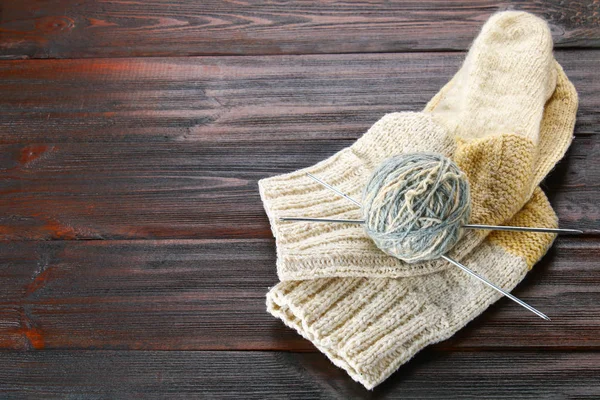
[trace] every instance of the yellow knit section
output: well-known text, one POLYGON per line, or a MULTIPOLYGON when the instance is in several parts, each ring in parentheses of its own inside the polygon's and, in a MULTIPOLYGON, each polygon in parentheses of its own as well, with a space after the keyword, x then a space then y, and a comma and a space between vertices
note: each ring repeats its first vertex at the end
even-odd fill
MULTIPOLYGON (((530 232, 493 231, 488 237, 489 241, 504 248, 507 252, 520 257, 525 260, 529 269, 544 255, 552 244, 556 236, 555 234, 549 234, 530 232)), ((541 189, 537 186, 532 197, 529 201, 507 224, 513 226, 558 228, 558 219, 547 198, 541 189)))
POLYGON ((531 177, 535 154, 535 145, 528 138, 515 134, 502 134, 469 141, 464 141, 457 137, 457 150, 454 157, 456 164, 464 171, 468 178, 471 192, 472 208, 470 223, 475 224, 488 224, 495 225, 504 223, 516 213, 526 201, 532 184, 531 177))
MULTIPOLYGON (((575 125, 578 105, 578 95, 575 88, 566 75, 562 67, 558 62, 554 61, 557 77, 555 91, 545 104, 543 118, 540 124, 539 135, 537 142, 537 155, 534 165, 534 173, 533 182, 540 182, 564 155, 572 140, 572 135, 564 133, 572 133, 575 125)), ((447 93, 456 83, 456 77, 453 77, 427 104, 423 111, 428 112, 433 112, 447 93)), ((529 196, 533 193, 535 186, 531 186, 529 196)))
POLYGON ((577 108, 578 108, 578 96, 575 87, 568 79, 561 66, 555 61, 555 66, 557 70, 557 85, 554 93, 545 105, 543 118, 540 125, 540 133, 537 145, 538 151, 538 156, 536 160, 536 167, 534 173, 534 181, 540 182, 552 169, 557 161, 563 157, 572 140, 572 135, 567 133, 572 133, 575 125, 577 108))

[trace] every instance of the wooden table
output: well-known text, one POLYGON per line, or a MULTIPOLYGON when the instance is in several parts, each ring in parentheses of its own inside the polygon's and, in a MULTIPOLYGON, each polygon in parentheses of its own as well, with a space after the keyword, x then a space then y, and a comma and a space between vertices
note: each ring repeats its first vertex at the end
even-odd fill
POLYGON ((559 398, 600 396, 600 235, 596 234, 600 219, 600 4, 596 1, 311 1, 102 1, 80 0, 16 1, 0 1, 0 323, 0 397, 5 398, 313 398, 369 398, 452 397, 559 398), (579 91, 581 101, 572 149, 543 184, 564 227, 581 227, 589 232, 581 238, 562 237, 514 293, 554 318, 548 324, 504 298, 451 339, 426 349, 373 392, 366 391, 333 365, 308 342, 265 312, 265 292, 276 283, 274 242, 258 195, 257 180, 313 164, 352 143, 385 112, 420 109, 458 68, 472 39, 492 12, 511 8, 531 11, 549 20, 556 43, 556 56, 579 91))

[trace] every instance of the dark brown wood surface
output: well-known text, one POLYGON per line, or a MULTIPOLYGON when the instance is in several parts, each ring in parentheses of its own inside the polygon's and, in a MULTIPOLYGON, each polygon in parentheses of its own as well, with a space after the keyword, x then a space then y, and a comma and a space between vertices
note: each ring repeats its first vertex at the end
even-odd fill
POLYGON ((457 352, 441 354, 426 350, 398 371, 399 379, 386 381, 373 392, 368 392, 347 377, 344 372, 329 363, 323 363, 321 354, 224 351, 220 352, 176 351, 163 352, 99 351, 4 352, 0 380, 6 398, 22 398, 24 393, 47 397, 92 398, 169 398, 294 399, 344 399, 471 398, 477 393, 477 398, 526 399, 596 398, 600 388, 600 353, 585 353, 554 351, 494 352, 457 352))
POLYGON ((578 1, 550 0, 546 1, 436 0, 385 1, 381 0, 334 1, 305 0, 292 2, 272 0, 258 1, 233 1, 160 0, 142 1, 117 0, 107 1, 83 0, 3 1, 0 20, 0 32, 4 37, 0 52, 6 58, 50 58, 211 55, 344 53, 466 49, 482 24, 492 12, 510 9, 522 9, 544 17, 551 25, 556 44, 561 47, 600 47, 600 4, 596 1, 578 1))
MULTIPOLYGON (((0 261, 4 267, 1 277, 3 285, 0 333, 0 347, 16 349, 97 349, 198 350, 263 350, 314 351, 313 346, 265 312, 265 292, 277 282, 273 241, 268 239, 103 241, 25 241, 0 244, 0 261)), ((460 349, 487 349, 528 348, 597 350, 600 346, 600 320, 592 317, 600 313, 600 278, 591 260, 600 257, 600 246, 595 238, 560 238, 553 249, 514 293, 552 314, 553 324, 533 318, 507 299, 501 300, 471 325, 451 339, 435 346, 436 350, 450 352, 460 349)))
POLYGON ((54 0, 46 1, 0 1, 0 367, 0 398, 488 398, 599 398, 600 366, 600 75, 600 5, 595 1, 350 1, 94 1, 54 0), (504 298, 452 338, 424 351, 373 392, 368 392, 333 365, 309 343, 265 312, 265 292, 277 282, 274 243, 257 190, 257 180, 310 165, 349 145, 383 114, 395 111, 418 111, 457 70, 473 37, 492 12, 507 9, 525 9, 548 19, 556 42, 556 56, 581 95, 574 144, 543 185, 564 226, 585 229, 584 237, 562 237, 513 293, 552 316, 552 324, 537 319, 504 298))
MULTIPOLYGON (((418 111, 452 76, 460 66, 465 53, 455 52, 287 56, 210 57, 7 61, 0 63, 0 131, 0 144, 87 142, 177 142, 188 146, 237 142, 241 146, 261 141, 278 142, 299 141, 309 145, 316 140, 356 139, 383 114, 396 111, 418 111)), ((596 70, 600 62, 600 52, 587 50, 556 51, 556 56, 577 88, 580 98, 576 135, 600 133, 600 79, 596 70)))
MULTIPOLYGON (((268 238, 273 237, 259 197, 257 182, 259 178, 289 171, 314 164, 350 144, 349 140, 313 140, 307 137, 302 141, 279 142, 274 141, 183 143, 74 143, 34 145, 1 145, 6 169, 0 172, 2 201, 0 205, 0 239, 144 239, 268 238)), ((594 195, 599 191, 600 164, 594 161, 600 157, 600 135, 585 135, 576 139, 571 147, 567 161, 554 171, 544 186, 564 226, 580 227, 590 231, 598 227, 600 207, 594 195)))

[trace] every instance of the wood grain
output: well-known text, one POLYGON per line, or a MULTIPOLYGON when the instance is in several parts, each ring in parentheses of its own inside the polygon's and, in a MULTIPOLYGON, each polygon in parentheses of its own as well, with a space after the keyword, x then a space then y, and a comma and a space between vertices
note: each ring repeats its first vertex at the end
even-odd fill
MULTIPOLYGON (((420 54, 257 57, 216 57, 185 59, 53 60, 30 62, 16 61, 0 63, 0 123, 1 137, 0 178, 0 239, 28 239, 249 238, 266 238, 271 236, 258 195, 256 180, 313 164, 350 144, 384 113, 399 110, 418 110, 458 68, 463 54, 420 54)), ((595 71, 600 59, 600 51, 570 51, 557 54, 580 92, 580 108, 575 142, 567 157, 547 181, 547 190, 564 224, 598 230, 597 182, 600 176, 598 127, 600 123, 599 81, 595 71)))
POLYGON ((597 398, 600 393, 600 274, 596 265, 599 255, 600 127, 600 3, 596 1, 435 1, 361 0, 343 1, 47 0, 0 3, 0 350, 0 398, 322 398, 326 399, 467 398, 597 398), (553 323, 542 322, 504 298, 450 339, 422 351, 374 392, 365 391, 304 339, 265 312, 265 293, 276 281, 274 241, 256 189, 258 179, 311 165, 349 145, 386 112, 419 110, 458 69, 471 42, 491 12, 522 8, 548 20, 558 50, 554 53, 581 95, 574 144, 543 185, 565 228, 577 226, 589 232, 583 237, 562 237, 513 293, 551 316, 553 323))
POLYGON ((553 398, 593 398, 600 392, 600 353, 528 352, 497 352, 440 354, 433 352, 420 353, 411 363, 409 368, 403 367, 373 392, 365 390, 327 360, 323 355, 268 352, 141 352, 116 351, 55 351, 51 352, 0 352, 4 365, 0 372, 0 382, 6 399, 27 397, 33 393, 45 398, 189 398, 300 399, 314 398, 329 399, 479 398, 526 399, 553 398))
MULTIPOLYGON (((0 145, 0 240, 108 239, 272 238, 272 234, 258 192, 258 179, 312 165, 351 144, 351 140, 256 141, 241 142, 93 143, 73 143, 22 145, 0 145)), ((600 228, 600 206, 598 202, 600 171, 600 135, 584 135, 576 138, 565 160, 547 179, 545 187, 564 227, 578 227, 591 231, 600 228)))
MULTIPOLYGON (((16 349, 138 349, 161 350, 276 350, 315 351, 312 345, 265 311, 265 295, 269 287, 276 283, 274 242, 270 240, 178 240, 174 241, 78 241, 0 243, 0 347, 16 349)), ((551 324, 536 318, 504 298, 452 339, 436 346, 437 350, 515 348, 600 349, 600 275, 596 267, 600 246, 597 240, 561 237, 551 252, 513 293, 550 315, 553 320, 551 324)))
POLYGON ((58 0, 38 1, 4 2, 0 13, 1 55, 5 58, 69 58, 90 57, 222 55, 386 52, 425 50, 463 50, 467 48, 484 22, 493 12, 509 9, 525 10, 544 17, 551 26, 556 44, 563 47, 598 47, 600 43, 600 4, 596 1, 555 0, 536 2, 522 0, 512 1, 448 1, 436 0, 402 1, 362 0, 349 2, 309 0, 291 3, 271 0, 257 1, 233 1, 156 0, 139 2, 127 1, 58 0))
MULTIPOLYGON (((407 53, 401 54, 374 54, 254 57, 216 57, 72 60, 5 61, 0 64, 0 143, 127 142, 238 142, 331 139, 356 139, 384 114, 396 111, 418 111, 457 71, 464 57, 463 53, 407 53)), ((596 71, 600 61, 600 51, 556 51, 556 56, 579 92, 580 102, 576 135, 600 133, 600 80, 596 71)))

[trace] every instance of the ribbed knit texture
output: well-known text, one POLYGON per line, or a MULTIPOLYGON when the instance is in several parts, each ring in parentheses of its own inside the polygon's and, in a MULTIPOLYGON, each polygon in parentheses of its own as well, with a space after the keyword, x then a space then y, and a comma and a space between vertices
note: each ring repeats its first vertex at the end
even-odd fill
MULTIPOLYGON (((360 209, 304 176, 308 171, 357 199, 373 169, 383 160, 397 154, 415 152, 435 152, 451 158, 469 178, 472 202, 471 223, 557 227, 557 218, 538 184, 564 153, 571 141, 577 106, 577 94, 553 56, 550 32, 543 20, 524 12, 504 12, 491 17, 472 46, 460 70, 428 104, 423 113, 395 113, 386 115, 352 146, 309 168, 259 181, 259 188, 277 245, 277 269, 281 281, 267 295, 268 310, 313 343, 336 364, 369 389, 376 386, 424 346, 448 338, 499 298, 498 294, 444 261, 438 260, 409 264, 387 255, 377 248, 360 225, 279 222, 281 216, 348 218, 360 218, 360 209)), ((493 232, 468 230, 449 254, 501 287, 511 290, 551 245, 555 235, 518 232, 493 232)))

